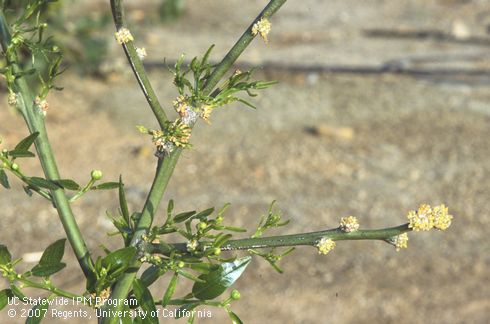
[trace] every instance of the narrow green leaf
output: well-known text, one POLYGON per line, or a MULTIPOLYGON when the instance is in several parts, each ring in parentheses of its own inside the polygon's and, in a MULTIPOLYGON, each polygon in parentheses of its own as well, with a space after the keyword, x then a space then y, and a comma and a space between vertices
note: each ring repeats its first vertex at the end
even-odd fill
POLYGON ((177 272, 184 277, 188 279, 197 282, 195 283, 199 282, 204 284, 205 282, 205 280, 198 277, 192 274, 179 269, 177 272))
POLYGON ((240 277, 248 265, 251 261, 250 255, 242 258, 237 259, 233 262, 219 264, 219 268, 207 274, 204 274, 198 277, 206 282, 204 283, 196 282, 192 288, 192 292, 195 297, 202 300, 212 299, 218 297, 240 277))
POLYGON ((119 188, 119 182, 108 182, 97 185, 91 188, 93 190, 107 190, 119 188))
POLYGON ((27 183, 32 186, 43 188, 50 190, 55 190, 61 188, 61 186, 54 181, 38 177, 31 177, 27 179, 27 183))
POLYGON ((8 303, 9 298, 13 298, 14 295, 10 289, 5 289, 1 291, 0 292, 0 310, 2 310, 8 303))
POLYGON ((153 298, 150 292, 147 287, 143 285, 140 279, 135 279, 133 283, 133 291, 136 299, 137 299, 139 307, 148 315, 145 319, 145 323, 154 323, 158 324, 159 322, 156 316, 152 317, 151 314, 156 315, 156 309, 153 298))
POLYGON ((48 310, 49 306, 48 301, 44 299, 42 300, 45 301, 40 303, 35 306, 28 312, 29 316, 25 323, 28 324, 37 324, 41 322, 41 321, 45 316, 48 310))
POLYGON ((34 132, 22 140, 15 146, 15 150, 23 151, 27 151, 31 146, 34 142, 37 137, 38 137, 39 133, 40 132, 34 132))
POLYGON ((178 274, 179 273, 175 272, 171 279, 163 297, 162 302, 162 307, 168 306, 167 305, 168 303, 172 297, 175 291, 178 281, 178 274))
POLYGON ((0 183, 4 188, 9 189, 10 189, 10 186, 9 181, 7 175, 3 169, 0 169, 0 183))
POLYGON ((81 190, 81 186, 73 180, 69 179, 62 179, 53 181, 55 183, 65 189, 68 190, 76 191, 81 190))
POLYGON ((231 310, 227 310, 228 315, 232 321, 233 324, 243 324, 243 323, 239 317, 232 311, 231 310))
POLYGON ((11 255, 8 249, 5 245, 0 244, 0 265, 4 265, 10 262, 12 259, 11 255))
POLYGON ((167 217, 170 218, 172 214, 174 207, 174 202, 171 198, 168 203, 167 210, 167 217))
POLYGON ((35 154, 29 151, 25 150, 12 150, 8 152, 8 155, 14 158, 31 157, 35 157, 35 154))
POLYGON ((124 185, 122 181, 122 177, 120 175, 118 188, 119 198, 119 202, 121 211, 123 218, 126 222, 126 225, 129 226, 130 224, 130 217, 127 202, 125 195, 124 189, 124 185))
POLYGON ((206 217, 210 215, 214 212, 215 208, 213 207, 212 207, 198 213, 194 218, 196 218, 201 219, 206 217))
POLYGON ((180 213, 174 217, 173 221, 176 223, 184 222, 185 221, 194 215, 195 215, 196 212, 194 211, 188 211, 190 212, 186 212, 180 213))

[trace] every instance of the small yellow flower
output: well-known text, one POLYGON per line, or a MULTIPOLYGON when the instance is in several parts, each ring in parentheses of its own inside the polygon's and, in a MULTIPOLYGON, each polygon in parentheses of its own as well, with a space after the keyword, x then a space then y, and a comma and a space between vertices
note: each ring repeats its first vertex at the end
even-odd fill
POLYGON ((213 107, 209 105, 202 105, 200 111, 201 109, 200 116, 204 121, 209 122, 209 118, 214 107, 213 107))
POLYGON ((187 114, 187 109, 189 106, 188 102, 187 101, 187 97, 183 95, 181 95, 176 98, 176 99, 172 101, 173 106, 176 111, 181 117, 185 117, 187 114))
POLYGON ((136 48, 136 52, 138 56, 141 59, 139 60, 143 60, 147 55, 146 49, 144 47, 142 48, 136 48))
POLYGON ((403 248, 407 248, 408 246, 408 237, 407 233, 403 233, 403 234, 397 236, 393 238, 393 242, 396 248, 396 251, 398 251, 403 248))
POLYGON ((419 205, 418 211, 409 211, 407 217, 409 221, 409 228, 411 228, 415 231, 427 231, 434 227, 434 216, 432 210, 430 206, 426 204, 419 205))
POLYGON ((356 217, 352 216, 347 216, 349 217, 342 217, 340 223, 340 229, 343 231, 348 233, 357 231, 359 228, 359 223, 356 217))
POLYGON ((325 237, 323 237, 316 245, 316 246, 318 249, 319 254, 327 254, 332 250, 335 248, 336 244, 332 239, 325 237))
POLYGON ((122 45, 123 44, 130 42, 128 41, 133 41, 134 39, 132 35, 128 29, 123 27, 124 28, 119 29, 115 34, 115 38, 118 43, 122 45))
POLYGON ((440 205, 433 208, 434 226, 436 228, 440 230, 446 230, 451 224, 453 217, 452 215, 448 214, 448 208, 443 204, 440 205))
POLYGON ((36 97, 34 102, 35 104, 39 109, 41 113, 45 116, 46 116, 49 105, 47 101, 43 99, 42 101, 40 98, 41 97, 36 97))
POLYGON ((271 29, 271 24, 266 18, 262 18, 252 26, 252 35, 256 36, 258 33, 262 37, 265 43, 269 43, 268 42, 267 36, 271 29))

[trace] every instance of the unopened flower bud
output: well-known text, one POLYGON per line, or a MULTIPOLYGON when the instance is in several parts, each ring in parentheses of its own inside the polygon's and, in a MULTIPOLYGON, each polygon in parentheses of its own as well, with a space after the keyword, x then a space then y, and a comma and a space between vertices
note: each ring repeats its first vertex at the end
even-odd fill
POLYGON ((103 175, 102 171, 98 170, 93 170, 91 173, 91 178, 94 180, 100 180, 103 176, 103 175))

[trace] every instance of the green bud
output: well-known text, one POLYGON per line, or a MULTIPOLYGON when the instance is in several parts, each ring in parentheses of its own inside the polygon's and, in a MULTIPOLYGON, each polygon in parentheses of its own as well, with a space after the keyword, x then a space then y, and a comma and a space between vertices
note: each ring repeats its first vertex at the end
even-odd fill
POLYGON ((198 224, 198 229, 201 230, 203 230, 207 228, 207 223, 202 221, 198 224))
POLYGON ((239 300, 241 297, 241 295, 239 291, 235 289, 231 292, 231 298, 234 300, 239 300))
POLYGON ((222 223, 223 219, 223 217, 221 216, 217 216, 215 222, 216 220, 216 224, 218 224, 218 225, 222 223))
POLYGON ((179 261, 177 265, 178 268, 183 268, 185 265, 186 264, 182 261, 179 261))
POLYGON ((213 254, 216 255, 220 255, 221 253, 221 249, 216 247, 216 248, 213 249, 213 254))
POLYGON ((100 180, 103 176, 103 175, 102 171, 98 170, 93 170, 91 173, 91 178, 94 180, 100 180))
POLYGON ((19 168, 18 164, 14 163, 12 163, 11 168, 13 171, 18 171, 19 169, 19 168))

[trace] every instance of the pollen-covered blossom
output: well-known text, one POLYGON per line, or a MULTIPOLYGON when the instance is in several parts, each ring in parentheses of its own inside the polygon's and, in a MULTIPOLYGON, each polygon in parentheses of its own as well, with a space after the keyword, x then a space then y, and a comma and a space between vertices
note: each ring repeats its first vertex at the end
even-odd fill
POLYGON ((395 244, 396 251, 398 251, 403 248, 407 248, 408 246, 408 237, 407 233, 404 233, 397 236, 392 239, 394 246, 395 244))
POLYGON ((260 34, 266 44, 268 41, 267 36, 271 29, 271 24, 266 18, 262 18, 252 26, 252 35, 256 36, 254 35, 260 34))
POLYGON ((418 211, 409 211, 407 217, 409 221, 409 228, 411 228, 415 231, 427 231, 434 227, 434 217, 432 209, 428 204, 423 204, 419 206, 418 211))
POLYGON ((136 52, 138 56, 141 59, 139 60, 143 60, 147 55, 146 49, 143 47, 141 48, 136 48, 136 52))
POLYGON ((348 233, 357 231, 359 228, 359 223, 356 217, 352 216, 347 216, 349 217, 342 217, 340 223, 340 229, 343 231, 348 233))
POLYGON ((133 41, 134 39, 132 35, 128 29, 123 27, 124 28, 119 29, 115 34, 115 38, 118 43, 122 45, 123 44, 130 42, 128 41, 133 41))
POLYGON ((204 104, 204 105, 201 106, 200 111, 200 116, 204 121, 209 122, 209 118, 212 111, 214 107, 213 106, 204 104))
POLYGON ((323 237, 316 245, 316 246, 318 249, 319 254, 327 254, 332 250, 335 248, 336 244, 332 239, 325 237, 323 237))
POLYGON ((190 125, 192 124, 197 120, 198 114, 192 107, 189 103, 189 99, 187 96, 181 95, 180 95, 172 102, 174 108, 179 115, 180 115, 182 123, 186 125, 190 125))
POLYGON ((8 96, 8 104, 11 106, 16 106, 17 104, 17 94, 13 92, 10 92, 8 96))
POLYGON ((448 214, 448 208, 443 204, 440 205, 433 208, 434 222, 434 227, 440 230, 446 230, 451 224, 453 217, 452 215, 448 214))
POLYGON ((36 97, 34 102, 35 104, 39 109, 41 113, 45 116, 46 116, 49 105, 47 101, 43 99, 42 98, 42 101, 40 97, 36 97))

